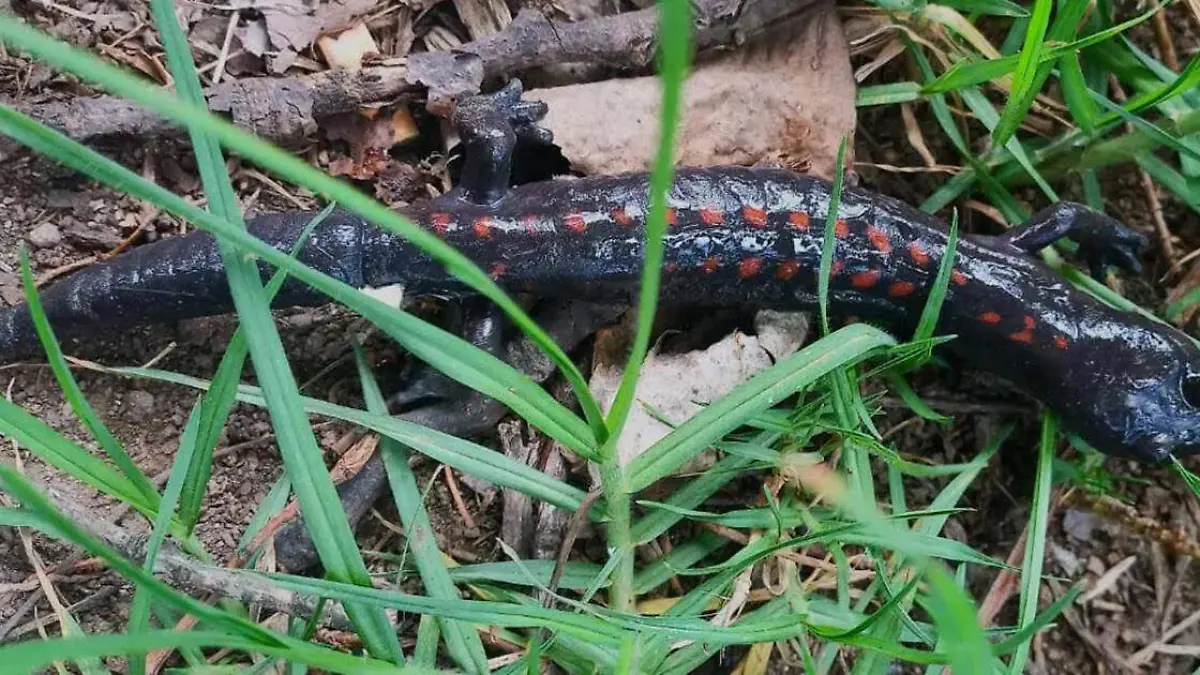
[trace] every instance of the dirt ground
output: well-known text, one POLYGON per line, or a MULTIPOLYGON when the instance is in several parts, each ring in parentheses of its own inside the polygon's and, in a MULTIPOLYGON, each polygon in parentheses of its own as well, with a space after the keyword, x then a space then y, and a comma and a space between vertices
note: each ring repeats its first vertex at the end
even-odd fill
MULTIPOLYGON (((1118 481, 1112 488, 1137 514, 1105 515, 1099 506, 1078 500, 1055 509, 1046 570, 1058 579, 1047 585, 1046 600, 1082 577, 1099 583, 1102 588, 1035 641, 1034 670, 1057 673, 1126 671, 1133 656, 1173 627, 1200 616, 1200 580, 1195 571, 1200 510, 1183 485, 1164 470, 1112 460, 1106 467, 1118 481), (1192 546, 1191 555, 1172 549, 1158 527, 1178 532, 1178 539, 1192 546)), ((989 555, 1006 559, 1026 525, 1037 431, 1034 405, 991 381, 968 372, 931 374, 915 382, 924 396, 958 415, 949 428, 909 422, 894 435, 902 451, 944 462, 964 461, 978 450, 987 432, 1007 420, 1019 423, 1004 452, 970 492, 965 505, 973 510, 952 519, 950 533, 989 555)), ((179 234, 181 224, 38 159, 20 156, 3 159, 0 191, 0 304, 18 302, 18 245, 33 242, 34 274, 45 274, 108 250, 141 228, 139 243, 179 234)), ((281 469, 265 414, 243 405, 232 414, 220 447, 237 447, 217 461, 198 535, 217 559, 227 558, 281 469)), ((183 389, 79 371, 78 378, 89 400, 138 463, 152 476, 167 470, 194 393, 183 389)), ((118 334, 100 333, 68 350, 71 354, 113 365, 141 364, 161 356, 158 366, 199 376, 211 375, 234 324, 220 317, 118 334)), ((357 397, 346 334, 354 318, 331 308, 283 312, 280 323, 291 361, 308 394, 341 402, 357 397)), ((16 532, 0 528, 0 636, 28 640, 37 630, 26 622, 50 614, 40 591, 24 583, 32 578, 31 555, 16 532)), ((463 485, 476 524, 469 528, 457 514, 446 483, 436 480, 428 499, 442 545, 463 560, 498 557, 499 501, 488 504, 463 485)), ((89 632, 121 630, 132 590, 112 574, 82 566, 55 578, 67 603, 83 603, 74 614, 89 632)), ((18 404, 83 444, 88 438, 64 402, 49 370, 38 363, 0 368, 0 384, 18 404)), ((168 140, 106 147, 106 152, 182 194, 199 195, 197 181, 182 145, 168 140)), ((919 166, 895 107, 862 112, 856 149, 859 162, 919 166)), ((63 99, 79 93, 77 85, 25 61, 0 59, 0 102, 63 99)), ((1151 231, 1142 185, 1134 173, 1123 168, 1105 172, 1104 184, 1115 213, 1143 231, 1151 231)), ((861 168, 864 186, 914 202, 933 191, 942 177, 861 168)), ((49 471, 22 453, 26 473, 105 519, 115 508, 86 489, 49 471)), ((293 207, 268 185, 244 173, 238 186, 260 211, 293 207)), ((1167 219, 1189 250, 1200 242, 1200 218, 1167 200, 1167 219)), ((1145 661, 1145 671, 1188 673, 1200 663, 1200 646, 1190 655, 1158 655, 1145 661)), ((36 535, 32 551, 49 566, 70 559, 72 550, 36 535)), ((1134 298, 1161 298, 1154 281, 1166 271, 1159 260, 1141 280, 1130 281, 1134 298)), ((366 549, 388 544, 389 536, 369 515, 361 539, 366 549)), ((69 21, 59 27, 82 45, 94 42, 87 21, 69 21)), ((318 434, 323 447, 331 451, 348 429, 340 424, 324 424, 318 434)), ((1199 623, 1168 638, 1175 644, 1200 645, 1199 623)), ((908 482, 912 504, 935 493, 936 483, 908 482)), ((980 598, 995 578, 990 571, 970 580, 980 598)), ((895 408, 880 427, 887 430, 911 417, 895 408)), ((1000 626, 1015 620, 1015 601, 1009 601, 996 620, 1000 626)), ((993 226, 977 214, 968 214, 965 227, 983 230, 993 226)), ((4 461, 14 461, 13 448, 5 446, 4 461)))

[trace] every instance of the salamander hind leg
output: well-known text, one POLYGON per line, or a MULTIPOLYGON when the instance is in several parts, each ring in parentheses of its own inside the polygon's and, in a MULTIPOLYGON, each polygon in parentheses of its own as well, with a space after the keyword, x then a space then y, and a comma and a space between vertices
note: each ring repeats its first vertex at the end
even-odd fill
POLYGON ((1116 266, 1136 274, 1142 270, 1137 254, 1148 245, 1146 237, 1108 216, 1083 205, 1070 202, 1060 202, 1033 215, 1028 221, 1002 237, 1008 243, 1032 254, 1064 237, 1076 242, 1094 277, 1102 279, 1108 265, 1116 266))
MULTIPOLYGON (((394 414, 422 407, 426 407, 462 398, 471 393, 469 388, 422 362, 416 362, 403 388, 389 397, 389 407, 394 414)), ((494 356, 499 356, 503 346, 503 313, 488 300, 472 298, 448 307, 452 315, 448 329, 458 334, 472 344, 494 356)))
POLYGON ((499 200, 507 191, 512 168, 513 153, 518 139, 540 144, 549 144, 552 140, 551 132, 538 124, 548 111, 544 102, 522 100, 522 83, 514 79, 502 89, 492 93, 468 97, 459 102, 452 116, 452 122, 456 127, 464 147, 464 165, 458 188, 460 195, 469 202, 488 206, 499 200))

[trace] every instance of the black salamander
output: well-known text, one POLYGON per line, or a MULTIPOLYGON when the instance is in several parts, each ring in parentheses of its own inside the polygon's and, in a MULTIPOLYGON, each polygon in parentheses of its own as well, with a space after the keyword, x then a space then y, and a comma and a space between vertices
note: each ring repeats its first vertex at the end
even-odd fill
MULTIPOLYGON (((1073 239, 1096 272, 1112 264, 1135 270, 1144 238, 1103 215, 1077 204, 1059 203, 1004 236, 963 236, 937 332, 959 336, 947 346, 971 365, 1011 381, 1058 413, 1067 427, 1104 453, 1153 461, 1200 452, 1200 351, 1187 336, 1172 328, 1108 306, 1075 289, 1032 254, 1062 237, 1073 239)), ((455 192, 405 208, 404 215, 452 243, 508 288, 546 297, 633 300, 640 275, 649 189, 646 173, 555 180, 508 188, 512 151, 518 137, 547 142, 549 133, 537 126, 545 106, 521 100, 519 83, 498 92, 462 101, 454 116, 466 149, 462 180, 455 192)), ((787 309, 813 308, 831 186, 823 180, 775 168, 681 168, 669 196, 669 224, 663 273, 663 301, 787 309)), ((77 273, 42 292, 52 324, 61 336, 80 336, 103 325, 106 329, 230 312, 232 307, 219 254, 211 236, 197 232, 138 249, 77 273)), ((948 240, 940 221, 899 201, 857 188, 846 188, 841 197, 830 301, 835 313, 882 320, 901 332, 912 329, 926 300, 948 240)), ((408 295, 452 295, 466 290, 414 246, 340 211, 319 225, 300 257, 306 264, 360 288, 403 284, 408 295)), ((0 362, 37 354, 37 341, 25 306, 0 312, 0 362)), ((254 235, 286 251, 313 214, 280 212, 248 223, 254 235)), ((327 298, 294 282, 278 297, 278 306, 322 304, 327 298)))

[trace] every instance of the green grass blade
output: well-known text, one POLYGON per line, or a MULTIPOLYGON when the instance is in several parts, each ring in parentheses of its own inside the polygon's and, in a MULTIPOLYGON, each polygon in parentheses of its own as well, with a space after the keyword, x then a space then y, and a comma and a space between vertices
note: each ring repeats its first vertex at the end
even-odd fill
POLYGON ((957 254, 958 232, 958 212, 955 208, 950 221, 945 250, 927 300, 923 308, 914 334, 913 341, 918 342, 928 341, 933 337, 944 301, 947 293, 957 254))
POLYGON ((58 469, 85 484, 130 506, 148 518, 153 518, 157 510, 157 501, 151 504, 128 478, 68 439, 36 417, 4 398, 0 398, 0 434, 34 454, 45 463, 58 469))
MULTIPOLYGON (((18 471, 0 462, 0 489, 17 500, 47 526, 43 531, 82 548, 105 562, 113 571, 151 591, 157 599, 184 613, 191 614, 203 622, 223 631, 221 637, 245 646, 252 651, 271 653, 290 652, 288 658, 321 666, 340 672, 362 672, 380 662, 354 657, 360 669, 348 668, 347 661, 350 657, 275 633, 241 617, 223 611, 199 601, 170 587, 104 544, 60 512, 41 492, 35 489, 18 471)), ((0 648, 0 662, 10 665, 21 659, 46 656, 41 645, 49 645, 55 658, 69 657, 71 653, 65 646, 79 644, 69 640, 59 642, 25 643, 0 648)), ((147 640, 147 635, 120 636, 126 640, 147 640)), ((171 635, 188 636, 196 633, 171 631, 171 635)), ((132 653, 145 653, 144 648, 132 653)), ((94 652, 79 652, 86 655, 94 652)))
POLYGON ((928 605, 955 673, 965 675, 985 675, 994 672, 992 648, 978 622, 976 609, 950 575, 939 565, 930 565, 927 576, 931 589, 928 605))
POLYGON ((846 138, 842 137, 839 142, 835 163, 835 173, 829 200, 823 237, 822 252, 818 277, 818 297, 822 335, 828 335, 830 331, 828 312, 829 288, 831 280, 833 259, 836 253, 836 225, 839 215, 840 198, 843 186, 844 176, 846 138))
MULTIPOLYGON (((569 511, 575 511, 585 495, 584 491, 552 478, 524 463, 513 460, 493 450, 426 427, 387 415, 380 415, 307 397, 301 397, 301 406, 306 413, 347 421, 384 435, 437 461, 500 486, 511 488, 569 511)), ((203 390, 209 386, 208 381, 172 372, 137 368, 104 368, 107 372, 174 383, 203 390)), ((238 401, 261 407, 265 402, 260 388, 241 384, 237 397, 238 401)))
POLYGON ((1045 47, 1044 42, 1054 4, 1053 0, 1035 0, 1018 65, 1014 75, 1013 87, 999 121, 992 135, 993 144, 1002 146, 1014 135, 1037 93, 1037 73, 1041 57, 1045 47))
POLYGON ((19 256, 25 298, 38 336, 46 352, 52 371, 68 403, 85 427, 141 497, 140 502, 151 509, 157 508, 160 496, 154 486, 100 419, 88 402, 68 366, 62 350, 46 317, 32 276, 26 248, 21 247, 19 256))
POLYGON ((420 359, 457 380, 500 401, 533 425, 584 457, 596 457, 595 441, 586 424, 557 401, 545 389, 511 366, 457 336, 442 330, 388 305, 340 281, 303 265, 286 254, 208 212, 194 206, 89 149, 0 104, 0 131, 28 146, 126 193, 145 199, 287 272, 292 277, 318 290, 369 319, 420 359))
MULTIPOLYGON (((1037 615, 1042 581, 1043 563, 1045 559, 1053 474, 1055 448, 1058 436, 1057 421, 1052 414, 1044 413, 1038 455, 1038 462, 1025 547, 1025 553, 1022 567, 1019 618, 1020 626, 1024 628, 1032 624, 1037 615)), ((1009 673, 1017 674, 1025 672, 1031 645, 1027 641, 1017 646, 1009 666, 1009 673)))
POLYGON ((495 303, 553 360, 573 388, 598 444, 606 440, 607 432, 600 410, 581 373, 570 358, 487 273, 432 233, 418 226, 344 182, 330 176, 300 160, 209 113, 204 107, 192 105, 121 70, 105 63, 93 55, 56 40, 9 17, 0 15, 0 41, 27 52, 45 62, 96 84, 116 95, 129 99, 175 122, 211 135, 246 159, 265 168, 280 177, 301 185, 413 243, 444 266, 447 272, 495 303))
MULTIPOLYGON (((944 73, 920 88, 921 93, 926 94, 951 92, 997 80, 1013 72, 1020 66, 1021 60, 1019 54, 985 61, 961 61, 953 65, 944 73)), ((1043 67, 1058 59, 1069 57, 1083 50, 1107 41, 1150 19, 1160 9, 1156 8, 1136 17, 1119 24, 1078 39, 1043 50, 1040 55, 1038 65, 1043 67)))
MULTIPOLYGON (((192 408, 180 439, 179 450, 175 458, 151 533, 146 545, 146 556, 142 567, 147 574, 153 575, 158 554, 169 530, 170 524, 187 480, 189 467, 193 465, 192 456, 197 451, 196 440, 200 416, 200 409, 198 404, 192 408)), ((135 591, 128 622, 130 633, 146 633, 150 631, 150 608, 151 592, 139 585, 135 591)), ((137 675, 145 673, 145 661, 139 657, 130 660, 131 671, 137 675)))
MULTIPOLYGON (((1004 147, 1037 185, 1050 201, 1055 202, 1059 201, 1058 195, 1037 169, 1029 155, 1016 136, 1012 134, 1004 144, 1004 147)), ((993 105, 978 89, 968 88, 958 92, 963 100, 980 121, 990 130, 994 131, 998 128, 1000 120, 993 105)))
MULTIPOLYGON (((190 530, 198 522, 208 481, 212 470, 212 457, 220 438, 222 430, 236 400, 237 387, 248 351, 244 329, 239 326, 227 344, 221 360, 212 379, 210 388, 204 392, 201 403, 199 427, 196 440, 197 449, 188 472, 190 478, 180 499, 179 518, 190 530)), ((289 255, 294 259, 317 225, 334 210, 331 204, 309 222, 299 236, 289 255)), ((274 298, 288 277, 285 271, 279 270, 273 275, 266 288, 267 297, 274 298)))
POLYGON ((653 445, 629 464, 630 488, 636 492, 652 484, 755 415, 776 405, 779 401, 840 367, 855 363, 872 355, 878 349, 896 344, 894 339, 882 331, 863 324, 855 324, 838 330, 747 380, 719 401, 713 403, 653 445))
POLYGON ((1092 98, 1092 92, 1087 85, 1078 54, 1069 54, 1061 57, 1058 61, 1059 78, 1062 89, 1064 100, 1073 119, 1085 134, 1092 134, 1096 128, 1096 121, 1099 114, 1098 108, 1092 98))
POLYGON ((641 369, 648 350, 655 320, 661 281, 664 239, 667 229, 667 200, 673 183, 677 127, 682 105, 682 88, 688 69, 691 47, 691 12, 688 0, 660 0, 659 60, 662 95, 659 145, 650 178, 649 214, 644 233, 643 268, 640 281, 635 329, 629 356, 606 421, 609 436, 601 449, 600 477, 609 516, 606 530, 607 548, 613 559, 620 559, 610 593, 610 606, 620 611, 632 611, 636 599, 633 587, 634 559, 630 528, 630 502, 627 470, 622 465, 617 443, 632 408, 641 369))
POLYGON ((922 87, 916 82, 897 82, 878 85, 860 87, 856 94, 856 107, 863 108, 876 106, 893 105, 899 103, 920 101, 922 97, 922 87))
MULTIPOLYGON (((333 482, 326 469, 323 455, 310 424, 299 405, 300 392, 285 356, 283 344, 270 311, 270 306, 257 263, 226 242, 217 242, 241 326, 246 328, 247 344, 268 408, 280 452, 312 541, 327 575, 338 580, 369 586, 371 581, 333 482)), ((215 134, 195 124, 188 129, 211 212, 245 232, 239 204, 225 170, 225 161, 215 134)), ((151 9, 162 39, 176 87, 183 102, 203 111, 205 103, 189 45, 178 23, 173 4, 167 0, 151 0, 151 9)), ((351 604, 345 607, 368 651, 378 658, 398 663, 404 662, 396 632, 385 612, 351 604)))
MULTIPOLYGON (((379 450, 384 460, 392 495, 409 543, 409 549, 426 591, 431 597, 444 599, 458 598, 459 594, 449 574, 436 540, 416 477, 409 465, 409 453, 402 445, 389 438, 380 440, 379 450)), ((440 626, 448 652, 458 665, 468 672, 484 673, 488 669, 486 652, 478 635, 470 625, 454 621, 443 621, 440 626)), ((360 383, 368 409, 373 415, 388 416, 386 402, 360 348, 355 344, 355 354, 360 383)))

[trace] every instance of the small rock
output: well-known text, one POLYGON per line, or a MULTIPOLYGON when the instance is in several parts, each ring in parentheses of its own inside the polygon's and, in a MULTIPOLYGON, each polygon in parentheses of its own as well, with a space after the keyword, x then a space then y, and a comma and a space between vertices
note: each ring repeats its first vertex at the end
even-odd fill
POLYGON ((1099 526, 1099 518, 1094 514, 1076 509, 1068 509, 1065 513, 1063 519, 1063 529, 1072 537, 1081 541, 1090 541, 1093 535, 1093 531, 1099 526))
POLYGON ((126 401, 130 413, 140 416, 147 416, 153 412, 155 404, 155 397, 151 394, 143 390, 133 390, 127 394, 126 401))
POLYGON ((95 224, 81 223, 75 223, 66 230, 64 234, 67 241, 80 249, 93 250, 111 250, 120 244, 122 239, 110 229, 95 224))
POLYGON ((1058 545, 1057 543, 1051 542, 1050 547, 1051 556, 1058 564, 1061 569, 1070 577, 1074 577, 1081 569, 1082 563, 1078 557, 1071 551, 1058 545))
POLYGON ((0 272, 0 302, 10 306, 15 306, 23 302, 23 295, 19 278, 14 274, 4 272, 0 272))
POLYGON ((35 248, 51 248, 57 245, 61 242, 62 236, 58 227, 51 223, 47 222, 40 225, 30 232, 28 236, 29 241, 35 248))

